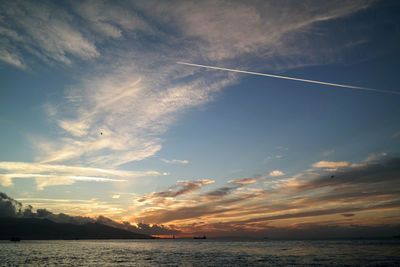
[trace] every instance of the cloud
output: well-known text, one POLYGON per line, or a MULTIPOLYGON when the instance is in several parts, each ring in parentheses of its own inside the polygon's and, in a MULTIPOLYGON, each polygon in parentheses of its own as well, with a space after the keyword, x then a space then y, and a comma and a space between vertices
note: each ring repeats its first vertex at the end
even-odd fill
POLYGON ((142 197, 137 200, 140 203, 145 203, 141 207, 141 211, 134 216, 134 221, 150 223, 165 223, 175 221, 197 219, 204 216, 211 216, 237 210, 233 206, 244 202, 253 200, 265 193, 261 189, 251 188, 247 190, 245 186, 254 183, 251 178, 245 178, 241 179, 233 180, 227 183, 235 183, 238 185, 221 187, 203 193, 199 192, 203 185, 214 183, 210 180, 194 181, 178 181, 178 184, 183 184, 176 190, 170 189, 166 191, 157 192, 153 192, 142 197))
POLYGON ((213 180, 203 179, 205 180, 191 181, 178 181, 177 183, 178 189, 176 190, 168 189, 167 191, 155 192, 148 194, 141 198, 136 201, 140 202, 149 201, 154 201, 154 200, 158 201, 162 200, 166 198, 173 198, 184 195, 187 195, 195 191, 199 190, 205 185, 210 184, 215 182, 213 180))
MULTIPOLYGON (((121 204, 113 202, 111 203, 94 198, 90 199, 71 199, 49 198, 18 198, 18 201, 28 204, 37 208, 37 212, 44 209, 49 210, 56 211, 60 214, 68 214, 74 218, 82 216, 78 215, 84 215, 83 217, 87 217, 94 218, 101 214, 105 216, 117 217, 121 216, 127 212, 126 208, 121 206, 121 204)), ((56 217, 49 217, 49 219, 59 222, 63 222, 59 220, 60 215, 56 217)), ((64 218, 65 216, 61 217, 64 218)))
POLYGON ((228 181, 228 183, 234 183, 246 185, 247 184, 252 184, 257 182, 258 181, 252 178, 243 178, 241 179, 237 179, 228 181))
MULTIPOLYGON (((326 166, 329 168, 333 166, 341 166, 342 168, 338 169, 334 176, 323 174, 314 174, 314 177, 308 181, 298 182, 295 186, 296 190, 300 190, 300 191, 320 188, 330 186, 336 186, 340 187, 356 185, 359 186, 365 186, 373 183, 375 187, 387 183, 392 183, 399 179, 400 165, 400 158, 390 158, 376 162, 371 162, 367 164, 362 164, 358 166, 350 166, 345 162, 330 162, 327 164, 323 163, 322 166, 326 166)), ((387 188, 378 188, 382 190, 389 190, 390 186, 386 184, 387 188)), ((359 188, 355 190, 360 192, 359 188)))
MULTIPOLYGON (((169 84, 168 80, 159 81, 161 77, 168 74, 176 68, 159 70, 157 74, 147 73, 146 62, 140 67, 131 65, 116 68, 113 74, 106 74, 101 78, 89 78, 82 87, 70 90, 65 100, 69 110, 60 110, 58 114, 71 114, 68 119, 62 118, 55 118, 66 135, 55 141, 44 143, 37 142, 42 150, 41 162, 45 163, 72 162, 83 162, 88 165, 116 167, 132 161, 139 161, 152 156, 162 149, 162 140, 159 136, 164 133, 180 114, 189 108, 203 104, 209 101, 214 93, 232 81, 231 79, 214 80, 202 78, 196 79, 191 82, 169 84), (158 80, 161 84, 154 84, 154 80, 158 80)), ((189 161, 172 160, 167 162, 185 164, 189 161)))
POLYGON ((133 228, 133 231, 150 235, 172 235, 181 233, 181 231, 174 229, 168 228, 162 225, 156 225, 158 224, 151 225, 142 223, 138 223, 136 228, 137 229, 133 228))
POLYGON ((269 174, 269 176, 276 177, 285 175, 284 174, 283 172, 278 170, 273 170, 275 171, 271 171, 269 174))
POLYGON ((345 214, 340 214, 344 217, 352 217, 356 215, 352 213, 343 213, 345 214))
POLYGON ((305 29, 314 23, 348 15, 368 6, 371 1, 358 1, 352 2, 344 1, 324 2, 312 1, 300 4, 286 1, 276 5, 271 1, 241 3, 241 2, 230 3, 210 1, 200 3, 196 1, 186 1, 172 7, 166 4, 152 3, 147 4, 147 9, 159 14, 168 11, 170 15, 168 19, 178 19, 182 22, 176 25, 181 29, 185 35, 198 40, 200 53, 210 60, 224 60, 234 58, 244 54, 248 55, 252 53, 265 56, 274 52, 283 52, 284 36, 301 29, 305 29))
POLYGON ((175 159, 169 160, 166 159, 162 159, 160 160, 166 163, 173 164, 181 164, 185 165, 190 163, 189 162, 188 160, 179 160, 175 159))
POLYGON ((22 205, 23 204, 7 196, 8 195, 0 191, 0 217, 14 217, 18 215, 16 214, 21 214, 22 205))
MULTIPOLYGON (((265 182, 274 184, 274 186, 264 188, 242 188, 242 190, 235 190, 243 185, 221 187, 201 194, 195 191, 181 199, 161 202, 153 202, 148 206, 143 206, 139 213, 134 216, 135 220, 150 223, 172 223, 183 231, 209 231, 218 225, 210 222, 220 222, 222 229, 246 229, 246 231, 263 231, 272 227, 277 227, 282 230, 300 226, 300 222, 309 223, 309 227, 317 227, 324 221, 330 222, 337 225, 349 224, 356 225, 376 225, 384 223, 394 225, 397 221, 396 212, 400 207, 397 197, 399 193, 398 187, 392 185, 400 183, 400 161, 396 157, 356 167, 347 166, 339 169, 333 178, 322 170, 318 172, 307 170, 293 178, 265 182), (380 218, 371 220, 370 216, 377 216, 380 218), (189 227, 196 223, 203 226, 189 227), (394 215, 387 218, 386 213, 394 215), (370 218, 367 223, 364 218, 370 218)), ((165 192, 161 192, 164 197, 165 192)))
POLYGON ((0 192, 0 217, 8 217, 31 218, 45 218, 60 223, 67 223, 80 224, 88 222, 93 221, 92 219, 86 217, 76 216, 77 217, 67 215, 61 213, 57 215, 45 209, 38 209, 34 211, 32 205, 25 206, 20 202, 8 196, 4 193, 0 192))
POLYGON ((197 205, 195 206, 180 207, 175 209, 163 209, 158 211, 152 210, 146 211, 135 217, 136 221, 153 222, 162 223, 173 222, 177 222, 195 218, 199 219, 203 216, 207 215, 210 216, 226 212, 233 208, 215 207, 211 205, 197 205))
POLYGON ((77 181, 109 182, 123 182, 134 178, 150 176, 157 176, 162 175, 158 172, 154 171, 128 171, 109 169, 94 168, 86 167, 48 164, 19 162, 0 162, 0 170, 4 171, 0 175, 0 182, 5 186, 9 186, 13 184, 13 178, 31 179, 35 179, 38 189, 41 190, 47 186, 62 185, 68 185, 73 184, 77 181))
MULTIPOLYGON (((200 191, 204 185, 214 183, 210 180, 186 181, 179 181, 167 191, 154 192, 138 198, 139 208, 133 215, 132 223, 123 223, 123 227, 133 229, 152 229, 157 232, 152 223, 160 226, 159 231, 165 234, 186 234, 198 232, 210 233, 214 235, 228 235, 233 233, 254 236, 275 231, 275 237, 283 237, 290 232, 298 234, 304 229, 320 231, 326 237, 330 236, 328 229, 334 226, 338 231, 344 235, 354 234, 363 227, 367 229, 377 229, 386 223, 386 230, 397 225, 399 219, 397 212, 400 208, 400 203, 398 199, 399 192, 400 178, 400 159, 386 157, 381 160, 368 163, 355 167, 349 166, 340 168, 333 177, 322 170, 318 172, 307 170, 293 178, 269 182, 281 183, 281 186, 266 189, 260 188, 247 188, 242 183, 235 186, 224 186, 205 192, 200 191), (347 227, 352 227, 353 231, 346 232, 347 227), (296 183, 286 181, 296 179, 296 183), (159 224, 169 224, 165 227, 159 224)), ((58 200, 54 202, 69 210, 75 205, 82 205, 79 210, 90 209, 93 214, 95 207, 104 211, 110 210, 110 214, 119 207, 93 200, 78 201, 68 200, 58 200)), ((47 211, 41 209, 36 212, 43 217, 50 216, 47 211)), ((41 205, 51 206, 54 201, 43 199, 41 205)), ((25 212, 22 206, 10 210, 20 210, 19 214, 25 213, 27 217, 29 212, 25 212)), ((40 199, 19 199, 32 203, 37 203, 40 199)), ((59 221, 67 221, 68 217, 62 216, 56 216, 59 221)), ((114 224, 113 220, 100 218, 99 221, 109 221, 114 224)), ((10 198, 6 196, 2 198, 9 202, 10 198)), ((9 204, 7 208, 1 209, 10 211, 9 204)), ((127 211, 115 211, 123 214, 127 211)), ((377 233, 384 233, 380 229, 377 233)), ((309 235, 314 237, 318 235, 309 235)))
POLYGON ((382 152, 380 153, 376 153, 378 154, 373 153, 369 155, 368 156, 365 160, 365 162, 369 162, 378 161, 387 156, 387 153, 386 152, 382 152))
POLYGON ((0 41, 2 45, 0 51, 0 60, 23 69, 27 67, 20 54, 27 53, 47 63, 56 62, 71 65, 74 59, 83 60, 90 60, 101 56, 98 46, 107 39, 121 38, 124 32, 149 31, 153 30, 130 6, 111 5, 104 2, 81 1, 81 2, 68 2, 69 9, 52 2, 33 3, 28 1, 1 2, 0 34, 2 34, 0 41))
POLYGON ((97 216, 96 222, 113 227, 122 229, 138 233, 150 235, 171 235, 178 234, 181 232, 178 230, 173 229, 163 226, 165 225, 159 225, 155 224, 151 225, 143 223, 140 223, 132 224, 128 222, 119 223, 112 220, 108 218, 103 216, 99 216, 98 218, 97 216))
POLYGON ((128 3, 124 3, 121 5, 110 5, 105 2, 99 1, 95 2, 89 1, 82 1, 78 2, 74 2, 72 6, 77 14, 83 19, 87 21, 91 29, 102 36, 112 38, 122 38, 124 34, 128 34, 128 31, 153 31, 152 27, 142 19, 128 3))
POLYGON ((222 187, 215 190, 208 192, 202 195, 210 198, 220 198, 229 194, 234 190, 238 188, 239 187, 222 187))
MULTIPOLYGON (((70 8, 47 2, 33 4, 27 1, 2 2, 2 13, 5 19, 0 21, 7 46, 2 46, 8 54, 12 53, 15 66, 27 58, 17 55, 32 55, 51 65, 56 62, 68 65, 80 60, 96 60, 84 74, 79 73, 78 82, 66 92, 65 99, 56 105, 46 104, 56 108, 50 113, 51 121, 61 129, 56 140, 42 140, 36 143, 40 154, 39 159, 41 163, 95 166, 103 168, 116 168, 129 162, 142 160, 156 155, 162 148, 162 136, 180 116, 189 109, 212 101, 216 93, 237 80, 234 74, 224 73, 211 73, 199 76, 200 71, 185 69, 174 63, 183 58, 188 60, 205 59, 221 60, 237 58, 244 54, 256 56, 274 54, 284 54, 286 35, 308 27, 317 22, 340 17, 353 13, 369 5, 369 1, 343 2, 336 4, 314 2, 311 12, 307 7, 309 3, 299 6, 287 3, 277 6, 268 2, 244 4, 237 2, 226 5, 222 2, 178 1, 173 5, 158 2, 116 3, 86 1, 69 4, 70 8), (144 47, 141 40, 157 40, 144 47), (175 30, 169 31, 155 25, 164 25, 175 30)), ((171 163, 187 163, 177 161, 172 159, 171 163)))
MULTIPOLYGON (((239 185, 235 186, 230 186, 222 187, 200 194, 193 193, 184 195, 184 198, 180 200, 175 199, 167 200, 165 198, 170 197, 174 193, 169 191, 163 192, 153 193, 145 196, 145 200, 150 201, 150 205, 146 206, 141 212, 134 217, 134 221, 142 221, 148 223, 162 223, 173 222, 198 220, 201 218, 211 218, 218 215, 225 216, 224 214, 228 212, 238 212, 235 206, 255 199, 264 193, 262 190, 237 191, 238 188, 242 188, 243 185, 239 185)), ((143 198, 142 198, 137 201, 143 201, 143 198)), ((243 215, 244 211, 241 211, 241 215, 243 215)))
POLYGON ((15 53, 10 52, 5 49, 0 49, 0 61, 3 61, 18 68, 22 69, 26 69, 27 66, 26 65, 21 57, 21 56, 14 52, 15 53))
POLYGON ((117 195, 113 195, 112 198, 115 199, 119 199, 120 197, 120 195, 116 194, 117 195))
POLYGON ((318 168, 327 168, 332 170, 336 170, 338 168, 345 167, 349 165, 348 162, 342 161, 342 162, 324 161, 320 161, 318 162, 313 164, 313 167, 318 168))
POLYGON ((393 202, 395 203, 383 204, 378 204, 372 205, 368 207, 363 208, 359 207, 345 207, 326 209, 308 211, 293 213, 289 213, 278 215, 262 217, 255 218, 242 221, 240 223, 244 224, 248 223, 259 222, 263 222, 276 220, 300 218, 309 217, 313 217, 327 215, 336 214, 346 212, 353 212, 363 210, 375 210, 389 208, 396 208, 396 209, 400 208, 400 202, 393 202))
MULTIPOLYGON (((71 64, 70 55, 80 59, 92 59, 100 55, 93 40, 86 38, 84 32, 80 31, 79 27, 71 14, 51 3, 32 3, 28 1, 14 1, 10 2, 3 2, 1 6, 3 18, 0 22, 0 27, 7 28, 7 34, 3 37, 6 41, 8 45, 2 47, 3 51, 0 54, 4 54, 7 49, 12 49, 27 52, 45 61, 52 61, 61 62, 65 64, 71 64)), ((19 60, 15 59, 13 63, 18 66, 19 60)))
POLYGON ((325 157, 327 157, 331 155, 336 151, 333 150, 327 150, 329 151, 325 151, 321 154, 325 157))

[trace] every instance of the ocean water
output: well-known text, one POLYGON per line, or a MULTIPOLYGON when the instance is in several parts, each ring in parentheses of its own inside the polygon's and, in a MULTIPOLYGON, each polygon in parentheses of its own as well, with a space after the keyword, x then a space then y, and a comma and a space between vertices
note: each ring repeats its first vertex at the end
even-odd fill
POLYGON ((234 241, 210 239, 203 240, 179 239, 166 239, 164 240, 87 240, 65 241, 24 241, 18 242, 0 241, 0 266, 289 266, 297 265, 309 266, 400 266, 400 240, 355 240, 323 241, 288 241, 264 240, 260 241, 250 240, 238 240, 234 241))

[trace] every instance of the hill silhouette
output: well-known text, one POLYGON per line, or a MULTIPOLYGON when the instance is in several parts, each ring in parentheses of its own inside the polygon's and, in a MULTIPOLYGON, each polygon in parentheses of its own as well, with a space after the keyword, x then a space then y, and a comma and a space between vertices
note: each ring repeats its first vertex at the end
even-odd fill
POLYGON ((29 218, 20 218, 4 217, 0 219, 0 239, 4 240, 8 240, 12 237, 18 237, 24 240, 38 240, 61 239, 69 240, 78 239, 146 239, 153 238, 150 236, 108 226, 98 223, 89 222, 81 225, 77 225, 68 223, 56 223, 47 219, 29 218))

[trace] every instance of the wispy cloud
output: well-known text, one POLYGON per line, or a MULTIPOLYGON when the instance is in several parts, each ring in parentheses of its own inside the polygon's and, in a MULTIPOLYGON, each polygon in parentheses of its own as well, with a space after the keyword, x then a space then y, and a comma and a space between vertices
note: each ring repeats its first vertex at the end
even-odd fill
MULTIPOLYGON (((72 15, 52 3, 34 3, 27 1, 2 2, 2 13, 5 19, 0 20, 0 26, 9 28, 6 35, 7 45, 2 47, 2 49, 9 49, 11 48, 26 52, 45 61, 55 61, 70 64, 71 60, 68 55, 72 55, 77 58, 86 59, 91 59, 99 56, 100 54, 93 40, 88 39, 83 32, 79 30, 79 25, 75 23, 72 15), (17 29, 22 34, 16 34, 17 29)), ((14 65, 18 65, 19 60, 14 60, 14 65)))
POLYGON ((326 151, 325 151, 321 154, 325 157, 327 157, 331 155, 336 151, 333 150, 328 150, 326 151))
POLYGON ((160 160, 166 163, 173 164, 181 164, 185 165, 190 163, 189 162, 188 160, 183 160, 171 159, 173 160, 163 159, 163 158, 160 160))
POLYGON ((109 169, 94 168, 75 166, 59 165, 35 163, 15 162, 0 162, 0 169, 2 172, 0 175, 0 181, 5 186, 9 186, 13 184, 13 178, 23 178, 35 179, 38 189, 42 189, 47 186, 64 185, 68 185, 73 184, 77 181, 110 182, 121 182, 128 181, 125 179, 131 179, 139 177, 158 176, 162 175, 161 173, 154 171, 128 171, 109 169))
MULTIPOLYGON (((177 25, 185 35, 198 40, 198 49, 205 59, 216 61, 227 60, 239 57, 244 54, 248 55, 252 53, 259 55, 267 56, 277 52, 284 54, 289 53, 285 43, 284 37, 300 29, 305 29, 314 23, 347 15, 367 7, 372 1, 357 1, 351 2, 343 1, 294 3, 284 1, 278 5, 269 1, 240 3, 242 2, 229 3, 212 1, 199 2, 195 1, 185 1, 173 6, 151 2, 143 5, 146 9, 161 15, 169 12, 168 20, 180 19, 177 25)), ((294 50, 295 45, 290 48, 294 50)))
POLYGON ((365 160, 367 162, 371 162, 378 161, 386 157, 387 155, 387 153, 386 152, 383 152, 379 153, 372 153, 369 155, 368 156, 365 160))
MULTIPOLYGON (((88 1, 68 3, 71 8, 66 9, 56 3, 32 3, 27 1, 5 2, 1 4, 4 19, 0 20, 0 26, 4 34, 3 39, 6 44, 0 55, 10 55, 8 61, 15 65, 24 66, 22 54, 40 58, 43 62, 71 64, 80 60, 97 60, 94 69, 80 76, 79 82, 67 92, 64 101, 57 105, 47 104, 46 108, 52 106, 51 119, 61 129, 56 140, 36 142, 41 152, 40 162, 50 164, 80 164, 113 168, 132 161, 139 161, 153 156, 162 149, 162 135, 186 110, 212 101, 216 92, 236 81, 235 75, 227 73, 216 73, 200 76, 195 69, 182 70, 182 66, 174 64, 178 59, 194 60, 204 58, 219 60, 238 58, 243 54, 255 55, 262 51, 284 49, 284 36, 299 29, 308 27, 317 22, 347 15, 368 6, 370 1, 360 1, 352 3, 345 2, 341 4, 315 3, 311 12, 301 4, 300 8, 287 4, 276 6, 269 2, 245 4, 235 2, 228 5, 216 2, 178 1, 173 5, 158 2, 122 3, 115 4, 88 1), (158 40, 149 47, 141 46, 138 37, 158 40), (162 27, 153 27, 154 23, 158 25, 173 25, 176 30, 167 34, 162 27), (243 18, 238 20, 237 13, 243 18), (110 41, 118 38, 117 43, 110 41)), ((170 163, 186 163, 176 161, 170 163)))
POLYGON ((230 180, 229 183, 230 183, 245 184, 243 185, 248 184, 252 184, 257 182, 257 180, 252 178, 244 178, 240 179, 230 180))
POLYGON ((14 52, 10 52, 5 49, 1 49, 0 52, 0 60, 5 62, 18 68, 22 69, 26 69, 26 67, 27 67, 22 58, 18 53, 14 52))
POLYGON ((205 180, 191 181, 179 181, 177 182, 178 186, 177 190, 170 189, 166 191, 157 192, 153 192, 139 199, 138 198, 138 202, 143 202, 148 201, 153 202, 154 200, 158 201, 162 200, 166 198, 173 198, 184 195, 187 195, 195 191, 199 190, 205 185, 214 183, 214 181, 213 180, 203 179, 205 180))
MULTIPOLYGON (((66 98, 69 108, 79 104, 76 109, 68 112, 76 118, 70 119, 58 118, 58 124, 68 135, 44 146, 43 155, 41 162, 48 163, 83 160, 89 165, 102 166, 118 166, 127 162, 141 160, 154 155, 160 150, 162 140, 159 136, 167 130, 170 125, 174 122, 178 115, 187 109, 208 102, 211 98, 213 93, 232 81, 231 79, 215 80, 196 79, 191 82, 170 84, 166 81, 159 85, 152 83, 152 74, 147 75, 134 66, 118 68, 113 74, 106 74, 104 78, 89 79, 81 89, 70 91, 66 98)), ((175 161, 169 163, 188 163, 188 161, 175 161)), ((167 69, 165 75, 175 69, 167 69)), ((156 76, 160 75, 161 69, 156 76)), ((140 68, 145 69, 144 65, 140 68)))
POLYGON ((334 170, 341 167, 345 167, 349 165, 348 162, 342 161, 343 162, 326 161, 320 161, 318 162, 313 164, 313 167, 318 168, 328 168, 334 170))

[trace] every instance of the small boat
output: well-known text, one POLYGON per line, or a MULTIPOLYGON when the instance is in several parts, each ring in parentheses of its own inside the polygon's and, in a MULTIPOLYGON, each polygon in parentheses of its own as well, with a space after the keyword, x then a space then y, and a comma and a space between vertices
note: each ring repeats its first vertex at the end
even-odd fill
POLYGON ((18 242, 22 240, 18 237, 12 237, 11 236, 10 241, 14 242, 18 242))
POLYGON ((203 237, 193 237, 193 239, 206 239, 206 238, 205 234, 203 237))

